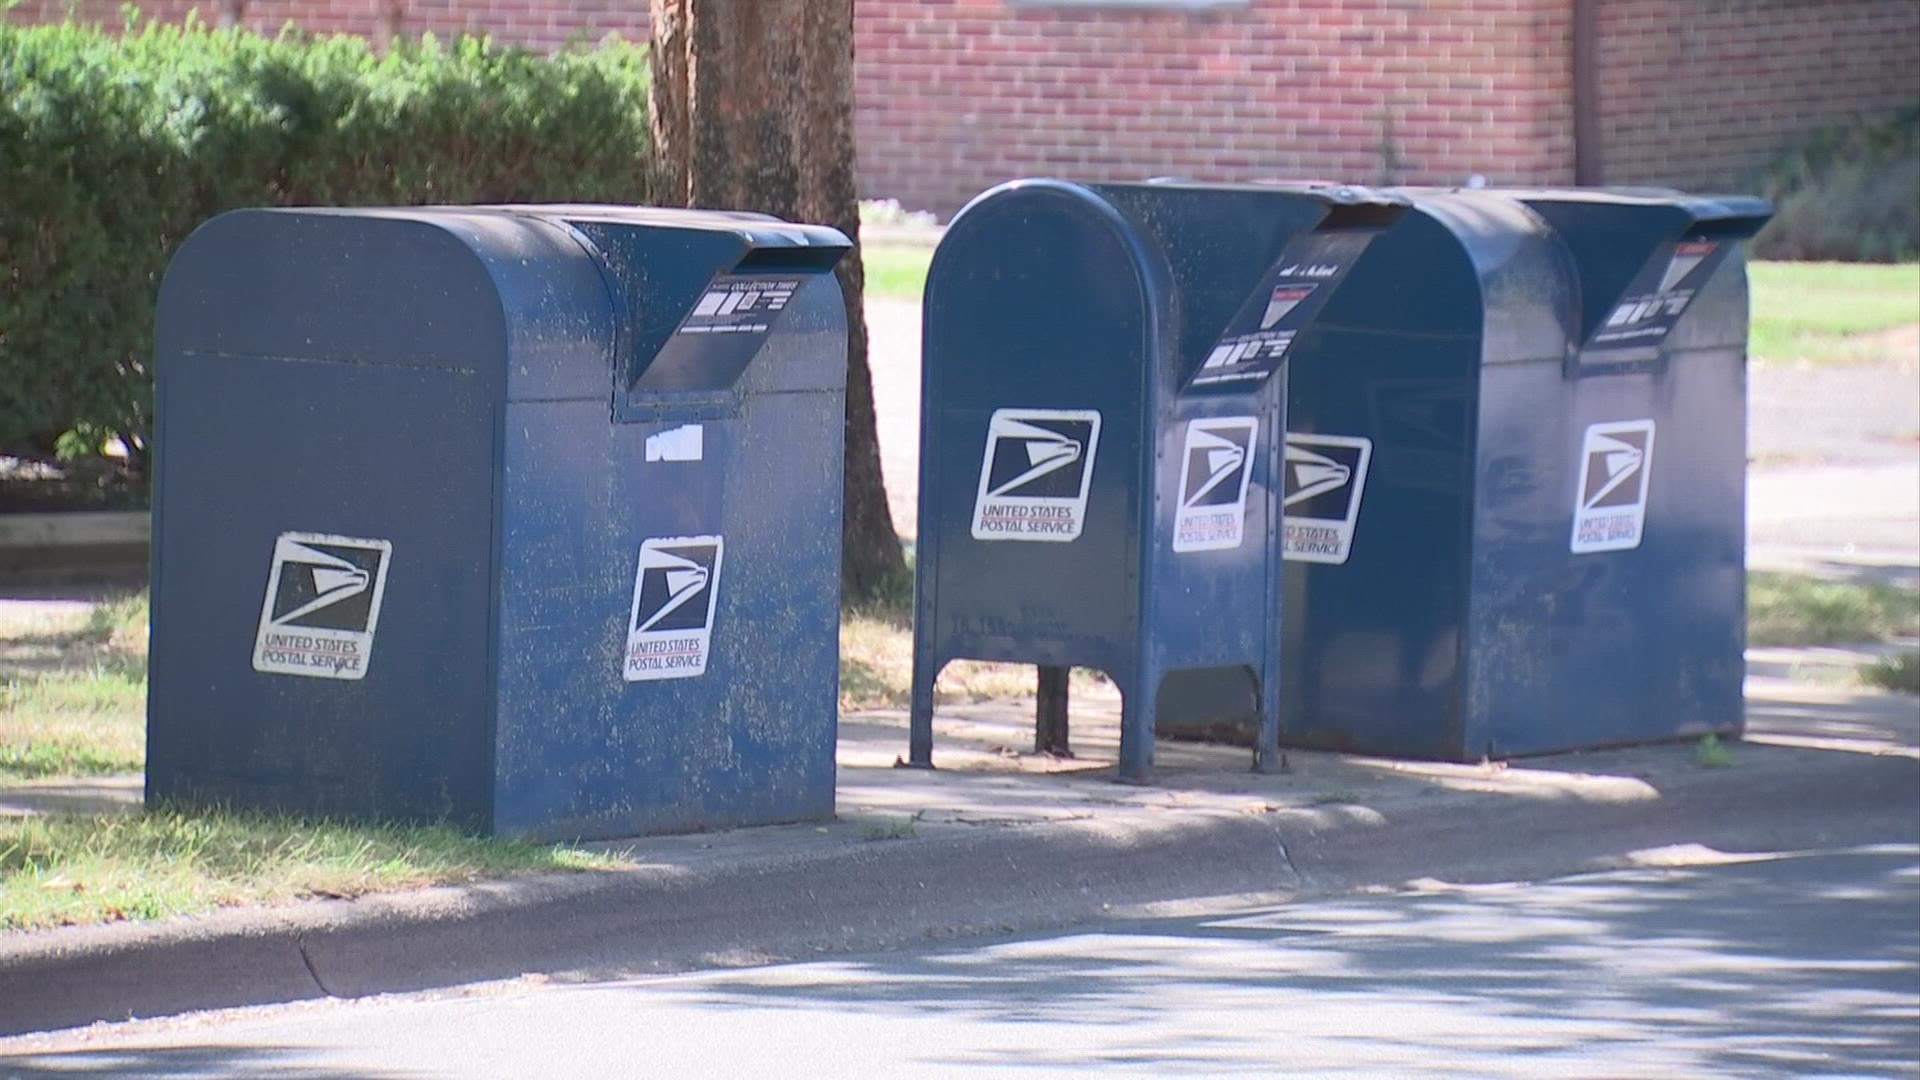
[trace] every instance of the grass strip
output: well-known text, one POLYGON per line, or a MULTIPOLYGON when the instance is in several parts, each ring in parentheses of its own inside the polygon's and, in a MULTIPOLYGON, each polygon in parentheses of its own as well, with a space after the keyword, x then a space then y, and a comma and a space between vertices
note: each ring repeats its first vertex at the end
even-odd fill
MULTIPOLYGON (((1773 361, 1843 362, 1881 359, 1869 335, 1920 322, 1920 263, 1870 264, 1756 261, 1749 266, 1752 301, 1750 352, 1757 358, 1773 361)), ((920 299, 933 251, 928 245, 872 244, 863 249, 868 295, 896 299, 920 299)))
POLYGON ((1835 581, 1805 575, 1755 570, 1748 575, 1748 644, 1758 646, 1800 646, 1867 642, 1920 633, 1920 592, 1884 583, 1835 581))
POLYGON ((1872 662, 1860 670, 1860 678, 1869 685, 1882 690, 1920 695, 1920 652, 1907 651, 1872 662))
POLYGON ((863 246, 861 253, 865 272, 865 289, 868 296, 896 299, 918 300, 922 297, 933 248, 925 245, 875 244, 863 246))
POLYGON ((243 812, 154 810, 122 814, 0 818, 0 929, 23 929, 191 914, 231 905, 280 903, 315 897, 352 897, 370 892, 532 873, 609 869, 624 865, 620 860, 574 848, 468 836, 451 827, 372 825, 243 812))
POLYGON ((1751 310, 1750 353, 1757 358, 1775 361, 1804 360, 1830 362, 1879 359, 1860 337, 1920 321, 1920 264, 1859 264, 1761 261, 1750 264, 1751 310))

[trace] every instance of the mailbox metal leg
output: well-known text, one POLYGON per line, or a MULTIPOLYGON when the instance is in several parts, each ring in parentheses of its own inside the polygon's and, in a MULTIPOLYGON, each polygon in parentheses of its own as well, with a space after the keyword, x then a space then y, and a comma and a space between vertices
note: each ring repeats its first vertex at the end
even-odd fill
POLYGON ((1280 680, 1274 664, 1259 679, 1259 723, 1254 750, 1253 771, 1262 774, 1271 774, 1283 771, 1279 740, 1281 704, 1280 680))
POLYGON ((908 767, 930 769, 934 767, 932 760, 934 696, 934 686, 939 670, 938 664, 916 662, 913 671, 910 701, 910 743, 907 763, 908 767))
POLYGON ((1035 753, 1051 753, 1063 757, 1072 757, 1069 741, 1069 680, 1070 668, 1042 665, 1038 669, 1036 712, 1035 753))
POLYGON ((1119 780, 1143 784, 1151 781, 1154 751, 1154 735, 1160 674, 1149 671, 1129 681, 1116 680, 1123 693, 1118 771, 1119 780))

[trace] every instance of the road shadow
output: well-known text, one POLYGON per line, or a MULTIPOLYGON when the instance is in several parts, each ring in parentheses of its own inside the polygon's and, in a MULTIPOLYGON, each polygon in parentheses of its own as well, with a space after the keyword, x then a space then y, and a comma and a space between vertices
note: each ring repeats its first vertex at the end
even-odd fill
POLYGON ((1162 1075, 1421 1076, 1732 1076, 1908 1074, 1920 1050, 1920 847, 1894 845, 1691 867, 1610 873, 1522 887, 1444 887, 1271 909, 1232 918, 1165 920, 940 951, 746 972, 704 981, 684 999, 712 1009, 786 1009, 902 1022, 901 1061, 930 1069, 972 1065, 984 1076, 1018 1068, 1081 1073, 1126 1066, 1162 1075), (917 1043, 908 1024, 931 1015, 958 1025, 1027 1025, 1036 1029, 1014 1049, 964 1048, 965 1038, 917 1043))
POLYGON ((306 1053, 302 1048, 267 1045, 263 1046, 196 1046, 115 1048, 0 1057, 0 1080, 69 1080, 76 1077, 144 1078, 148 1080, 204 1080, 274 1077, 278 1080, 404 1080, 429 1074, 394 1070, 343 1069, 302 1064, 297 1060, 306 1053))

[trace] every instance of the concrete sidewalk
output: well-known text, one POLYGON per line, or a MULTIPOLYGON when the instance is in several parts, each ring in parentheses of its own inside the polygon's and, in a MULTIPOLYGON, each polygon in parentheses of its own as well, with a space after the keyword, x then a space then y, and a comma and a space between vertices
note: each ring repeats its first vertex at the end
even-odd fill
MULTIPOLYGON (((1731 768, 1700 768, 1691 745, 1665 745, 1462 767, 1293 751, 1285 775, 1255 776, 1242 749, 1160 742, 1155 783, 1123 786, 1110 778, 1118 737, 1116 696, 1084 694, 1074 704, 1075 760, 1032 756, 1028 701, 945 708, 938 723, 935 772, 893 768, 907 743, 904 713, 874 711, 842 722, 838 819, 831 822, 595 845, 627 856, 631 869, 501 881, 134 924, 0 935, 0 1035, 212 1007, 435 988, 525 975, 582 980, 880 948, 930 938, 1048 929, 1108 917, 1192 912, 1433 878, 1459 882, 1511 880, 1676 857, 1674 851, 1790 850, 1847 837, 1862 842, 1920 838, 1920 701, 1755 676, 1749 683, 1750 733, 1731 768)), ((138 777, 17 787, 0 793, 0 813, 135 806, 138 777)))

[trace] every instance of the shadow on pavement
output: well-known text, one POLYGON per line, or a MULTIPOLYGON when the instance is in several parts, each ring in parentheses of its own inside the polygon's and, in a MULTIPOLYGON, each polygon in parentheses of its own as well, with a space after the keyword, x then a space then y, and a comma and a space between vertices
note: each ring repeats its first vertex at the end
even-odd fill
POLYGON ((422 1074, 393 1071, 343 1070, 300 1064, 295 1060, 303 1053, 298 1047, 270 1046, 200 1046, 129 1048, 71 1051, 0 1059, 0 1080, 46 1080, 81 1077, 139 1077, 148 1080, 204 1080, 271 1076, 281 1080, 346 1080, 351 1077, 366 1080, 397 1080, 422 1074))
POLYGON ((1171 920, 911 956, 892 956, 730 975, 704 984, 688 1004, 733 1008, 821 1010, 903 1022, 934 1016, 955 1024, 1034 1024, 1017 1049, 917 1050, 911 1027, 902 1031, 901 1053, 929 1068, 1097 1070, 1114 1066, 1149 1067, 1161 1073, 1369 1076, 1626 1075, 1786 1075, 1850 1069, 1905 1074, 1920 1056, 1920 847, 1889 845, 1832 853, 1767 856, 1691 867, 1610 873, 1527 886, 1428 887, 1408 894, 1354 897, 1222 919, 1171 920), (1236 1024, 1249 1015, 1270 1029, 1258 1038, 1236 1024))

